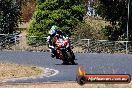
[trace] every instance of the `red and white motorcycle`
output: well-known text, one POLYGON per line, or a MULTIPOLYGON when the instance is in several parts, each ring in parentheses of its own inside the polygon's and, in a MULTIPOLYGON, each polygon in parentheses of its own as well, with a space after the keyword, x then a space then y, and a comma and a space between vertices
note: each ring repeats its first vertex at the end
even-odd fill
POLYGON ((57 58, 63 61, 64 64, 75 64, 74 59, 75 61, 75 56, 72 50, 72 47, 70 42, 70 38, 68 37, 63 37, 59 38, 55 37, 56 42, 55 40, 55 45, 56 49, 55 47, 56 53, 56 58, 57 58))

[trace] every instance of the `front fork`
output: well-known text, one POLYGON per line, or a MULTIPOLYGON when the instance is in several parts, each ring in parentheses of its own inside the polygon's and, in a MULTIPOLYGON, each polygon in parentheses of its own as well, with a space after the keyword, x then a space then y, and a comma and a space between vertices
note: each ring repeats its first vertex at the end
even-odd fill
POLYGON ((71 48, 69 46, 68 50, 71 54, 74 60, 75 60, 75 56, 71 48))
POLYGON ((70 48, 70 47, 64 50, 56 50, 58 56, 60 60, 62 60, 64 63, 66 61, 65 57, 64 53, 65 55, 65 52, 69 51, 67 52, 70 52, 74 60, 75 60, 75 56, 73 52, 70 48), (66 51, 66 50, 67 50, 68 51, 66 51))
POLYGON ((64 61, 65 58, 64 57, 62 51, 58 50, 56 51, 58 56, 57 57, 62 60, 64 61))

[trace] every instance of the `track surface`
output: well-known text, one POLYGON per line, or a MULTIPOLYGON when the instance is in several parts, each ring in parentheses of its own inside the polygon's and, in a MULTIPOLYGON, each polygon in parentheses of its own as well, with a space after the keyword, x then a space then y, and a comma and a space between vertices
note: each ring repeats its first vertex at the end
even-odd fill
POLYGON ((50 57, 50 53, 46 52, 25 52, 27 51, 19 52, 9 52, 1 51, 0 54, 0 62, 10 63, 23 64, 28 65, 32 65, 41 67, 54 69, 59 71, 59 74, 56 75, 51 77, 40 77, 31 79, 19 80, 5 81, 5 83, 39 83, 53 81, 71 81, 75 80, 76 76, 76 73, 78 66, 82 65, 88 74, 108 74, 112 73, 123 74, 128 74, 132 75, 132 56, 131 54, 125 55, 127 54, 101 54, 77 53, 75 55, 77 60, 75 62, 79 64, 77 65, 61 65, 62 62, 61 61, 50 57))

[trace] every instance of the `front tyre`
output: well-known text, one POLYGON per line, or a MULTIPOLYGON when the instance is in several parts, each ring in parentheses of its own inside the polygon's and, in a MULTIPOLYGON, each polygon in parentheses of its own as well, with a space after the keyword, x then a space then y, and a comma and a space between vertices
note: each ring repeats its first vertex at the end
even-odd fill
POLYGON ((73 55, 71 53, 67 51, 66 53, 67 57, 66 60, 67 58, 68 62, 72 63, 70 64, 75 64, 73 55))

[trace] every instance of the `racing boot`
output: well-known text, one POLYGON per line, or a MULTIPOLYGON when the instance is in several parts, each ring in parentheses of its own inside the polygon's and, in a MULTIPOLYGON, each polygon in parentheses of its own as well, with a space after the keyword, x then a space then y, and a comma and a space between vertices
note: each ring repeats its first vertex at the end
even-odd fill
POLYGON ((51 53, 51 57, 53 58, 57 55, 55 55, 55 50, 52 49, 51 53))
POLYGON ((51 53, 51 57, 54 58, 55 56, 55 54, 51 53))
POLYGON ((51 53, 51 57, 54 58, 55 56, 55 51, 53 46, 49 45, 49 49, 51 53))

